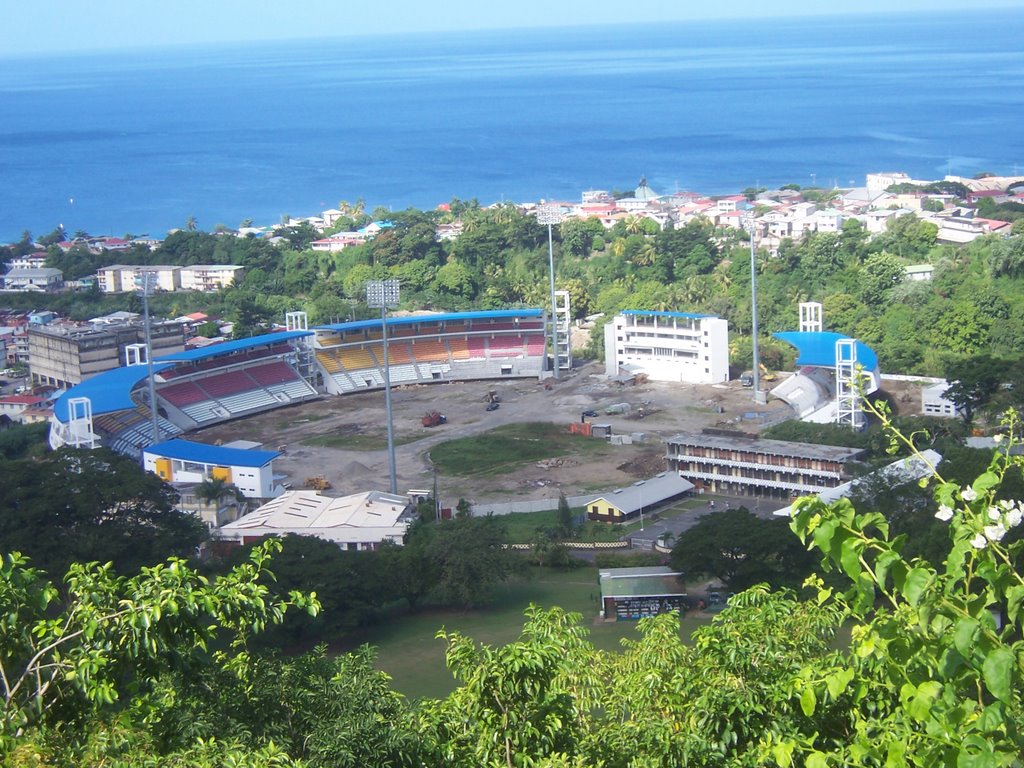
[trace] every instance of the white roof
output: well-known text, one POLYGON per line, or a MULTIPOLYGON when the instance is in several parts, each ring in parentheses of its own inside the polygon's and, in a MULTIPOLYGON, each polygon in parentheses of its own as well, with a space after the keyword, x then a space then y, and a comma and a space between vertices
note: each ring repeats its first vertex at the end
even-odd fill
MULTIPOLYGON (((912 456, 898 460, 865 476, 832 488, 825 489, 817 494, 823 502, 832 503, 849 495, 864 479, 878 477, 894 485, 921 479, 930 475, 942 460, 942 455, 933 450, 927 448, 918 456, 912 456)), ((791 517, 793 513, 793 505, 774 510, 773 515, 791 517)))
POLYGON ((289 534, 312 535, 338 543, 380 541, 390 538, 400 543, 409 521, 401 519, 409 503, 407 497, 372 491, 337 498, 327 497, 316 491, 291 491, 285 493, 236 521, 219 528, 219 535, 229 538, 252 537, 289 534))

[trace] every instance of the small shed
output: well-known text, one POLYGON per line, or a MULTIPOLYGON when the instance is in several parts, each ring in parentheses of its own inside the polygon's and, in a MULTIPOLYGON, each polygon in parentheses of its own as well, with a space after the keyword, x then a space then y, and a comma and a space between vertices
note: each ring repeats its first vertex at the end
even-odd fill
POLYGON ((635 620, 676 610, 682 614, 691 607, 685 586, 679 579, 680 574, 665 566, 639 567, 603 569, 599 572, 602 597, 602 617, 609 620, 626 621, 635 620))
POLYGON ((643 510, 651 511, 667 502, 683 496, 694 488, 694 484, 674 472, 663 472, 650 479, 636 481, 633 485, 615 490, 590 499, 586 503, 588 519, 592 520, 616 523, 625 522, 640 514, 643 510))

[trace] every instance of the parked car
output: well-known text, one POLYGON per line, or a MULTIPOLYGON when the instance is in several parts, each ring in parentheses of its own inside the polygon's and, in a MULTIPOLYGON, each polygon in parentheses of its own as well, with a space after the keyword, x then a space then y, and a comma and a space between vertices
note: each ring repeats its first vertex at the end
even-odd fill
POLYGON ((500 403, 496 401, 492 401, 487 404, 485 410, 488 411, 492 411, 496 410, 500 407, 500 403))
POLYGON ((598 411, 591 409, 582 411, 582 416, 592 418, 596 418, 598 415, 598 411))

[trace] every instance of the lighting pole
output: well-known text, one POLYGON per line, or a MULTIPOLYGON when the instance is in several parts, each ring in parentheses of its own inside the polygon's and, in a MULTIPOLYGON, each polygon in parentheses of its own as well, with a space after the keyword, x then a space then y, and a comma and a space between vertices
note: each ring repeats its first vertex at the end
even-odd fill
POLYGON ((755 402, 761 402, 759 375, 758 326, 757 301, 756 252, 756 242, 755 238, 756 228, 755 218, 752 212, 748 220, 750 240, 751 293, 752 329, 752 346, 753 366, 752 370, 753 386, 753 395, 755 402))
POLYGON ((148 300, 156 276, 154 272, 144 271, 141 274, 141 295, 144 313, 144 336, 146 351, 149 406, 151 411, 152 431, 152 445, 160 442, 159 424, 155 391, 155 385, 152 360, 151 323, 148 300))
POLYGON ((367 281, 366 286, 366 295, 368 307, 381 309, 382 332, 384 356, 384 373, 388 458, 389 462, 390 494, 397 494, 396 462, 394 444, 392 409, 390 385, 390 365, 388 349, 388 336, 386 320, 387 310, 398 305, 400 293, 399 281, 393 279, 381 281, 367 281))
POLYGON ((557 380, 560 376, 560 363, 558 347, 557 322, 557 310, 555 292, 555 278, 553 254, 552 225, 561 222, 561 214, 559 206, 547 204, 539 207, 537 217, 538 222, 547 226, 548 234, 549 256, 550 297, 551 311, 551 340, 553 355, 553 377, 557 380))

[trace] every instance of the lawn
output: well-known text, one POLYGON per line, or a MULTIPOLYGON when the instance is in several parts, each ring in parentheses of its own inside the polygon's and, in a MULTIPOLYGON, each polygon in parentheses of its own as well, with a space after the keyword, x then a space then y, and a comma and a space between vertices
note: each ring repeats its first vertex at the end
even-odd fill
POLYGON ((605 441, 588 439, 570 434, 564 425, 545 423, 521 423, 505 425, 476 436, 449 441, 434 447, 430 452, 430 459, 440 473, 459 476, 496 475, 544 459, 560 457, 586 455, 590 458, 614 454, 614 449, 605 441))
MULTIPOLYGON (((386 431, 373 433, 369 432, 363 433, 332 433, 316 435, 305 438, 300 442, 305 445, 361 451, 373 451, 382 450, 387 448, 386 431)), ((405 436, 401 438, 395 437, 394 442, 396 446, 415 441, 416 437, 405 436)))
MULTIPOLYGON (((507 540, 511 543, 521 544, 532 543, 535 539, 537 530, 557 528, 559 524, 557 510, 544 510, 535 512, 510 514, 501 516, 507 532, 507 540)), ((593 521, 585 521, 578 531, 577 540, 585 542, 602 541, 616 541, 622 536, 621 527, 593 521)), ((585 509, 575 508, 571 511, 575 517, 585 516, 585 509)))
MULTIPOLYGON (((531 569, 532 578, 518 578, 495 589, 493 602, 488 608, 468 611, 448 610, 429 610, 395 619, 367 630, 357 639, 356 643, 369 643, 378 649, 378 667, 391 675, 393 688, 411 698, 444 696, 457 685, 444 665, 445 643, 435 637, 440 628, 464 633, 480 643, 504 644, 518 639, 524 619, 523 612, 531 602, 547 607, 556 606, 582 614, 593 644, 603 650, 619 650, 623 638, 639 638, 634 622, 597 622, 600 594, 596 568, 584 567, 569 571, 531 569)), ((682 632, 685 638, 709 620, 702 618, 684 618, 682 632)))

